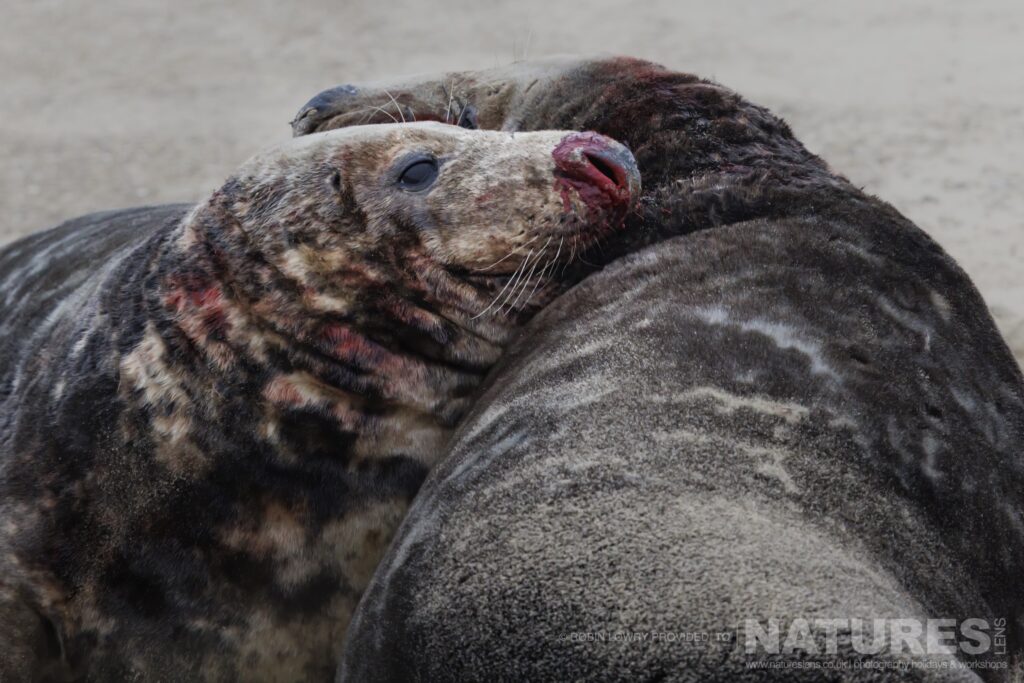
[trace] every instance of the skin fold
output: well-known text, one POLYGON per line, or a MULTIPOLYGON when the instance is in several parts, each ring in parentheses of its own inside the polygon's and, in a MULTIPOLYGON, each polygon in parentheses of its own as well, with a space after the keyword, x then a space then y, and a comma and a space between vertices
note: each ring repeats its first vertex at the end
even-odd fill
MULTIPOLYGON (((860 617, 1002 620, 1007 647, 977 655, 1005 668, 951 671, 948 660, 973 661, 970 652, 945 654, 946 670, 808 672, 814 680, 1008 680, 1020 658, 1024 595, 1019 580, 1024 562, 1024 384, 1021 373, 970 279, 935 242, 887 203, 865 194, 804 148, 781 119, 720 85, 637 59, 554 59, 335 89, 311 99, 292 122, 296 135, 401 115, 510 132, 569 127, 611 135, 632 149, 645 180, 639 210, 626 218, 627 229, 601 243, 606 256, 627 255, 561 298, 528 326, 530 342, 506 356, 480 402, 463 423, 440 470, 430 479, 378 571, 349 634, 341 680, 462 679, 791 680, 794 670, 751 671, 734 640, 711 648, 693 642, 600 643, 571 641, 568 633, 624 630, 737 634, 745 619, 860 617)), ((847 632, 832 660, 857 660, 847 632)), ((798 652, 775 656, 795 661, 808 657, 798 652)))
POLYGON ((483 377, 524 322, 567 285, 572 263, 600 239, 619 230, 640 186, 634 161, 626 148, 601 135, 555 132, 515 135, 420 122, 403 126, 368 126, 309 136, 254 157, 202 204, 87 216, 13 244, 0 252, 0 637, 0 681, 57 680, 330 680, 352 611, 392 535, 483 377))

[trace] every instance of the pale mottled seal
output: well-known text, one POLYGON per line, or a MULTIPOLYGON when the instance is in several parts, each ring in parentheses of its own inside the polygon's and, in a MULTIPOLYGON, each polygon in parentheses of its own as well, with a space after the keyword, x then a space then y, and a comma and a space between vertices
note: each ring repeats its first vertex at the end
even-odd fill
POLYGON ((81 218, 0 251, 0 589, 0 680, 314 680, 331 678, 350 614, 399 520, 477 385, 515 329, 560 288, 561 271, 573 256, 619 226, 639 183, 632 156, 620 144, 593 134, 555 132, 515 135, 420 123, 403 127, 373 126, 312 136, 254 158, 206 202, 194 208, 169 207, 162 225, 135 226, 123 215, 81 218))
POLYGON ((1006 680, 1008 669, 956 670, 957 663, 986 661, 1002 667, 1020 657, 1024 619, 1024 381, 970 279, 933 241, 890 206, 859 191, 804 148, 781 120, 721 86, 635 59, 527 63, 493 71, 459 73, 380 87, 366 86, 299 113, 295 132, 341 126, 395 100, 419 117, 450 118, 470 110, 479 126, 509 131, 577 126, 619 137, 635 152, 646 184, 640 212, 606 249, 624 251, 674 235, 684 235, 614 265, 564 297, 529 326, 531 343, 509 357, 453 442, 452 452, 427 484, 370 587, 349 634, 342 680, 369 681, 410 679, 728 681, 783 680, 1006 680), (853 626, 839 627, 837 652, 747 653, 728 636, 744 633, 745 620, 783 619, 856 618, 984 618, 993 639, 980 654, 864 656, 852 650, 853 626), (824 668, 747 668, 769 658, 786 665, 824 660, 824 668), (854 668, 863 659, 931 669, 854 668), (615 639, 622 633, 647 633, 647 640, 615 639), (708 635, 713 642, 685 640, 686 634, 708 635), (1003 646, 994 640, 1004 618, 1003 646))

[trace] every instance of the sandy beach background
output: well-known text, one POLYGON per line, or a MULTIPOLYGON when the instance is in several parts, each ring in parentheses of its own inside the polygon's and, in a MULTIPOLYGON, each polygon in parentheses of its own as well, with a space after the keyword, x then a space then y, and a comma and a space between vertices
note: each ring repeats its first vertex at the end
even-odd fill
POLYGON ((85 212, 134 205, 200 199, 257 149, 289 137, 288 120, 311 95, 334 84, 446 69, 481 68, 549 54, 627 53, 715 79, 785 117, 804 142, 852 180, 895 205, 945 246, 975 279, 1019 360, 1024 359, 1024 277, 1019 276, 1024 244, 1024 4, 1018 0, 955 2, 865 0, 856 3, 743 0, 711 3, 674 0, 572 2, 529 0, 498 4, 473 0, 250 2, 111 0, 6 0, 0 21, 0 151, 0 244, 85 212))

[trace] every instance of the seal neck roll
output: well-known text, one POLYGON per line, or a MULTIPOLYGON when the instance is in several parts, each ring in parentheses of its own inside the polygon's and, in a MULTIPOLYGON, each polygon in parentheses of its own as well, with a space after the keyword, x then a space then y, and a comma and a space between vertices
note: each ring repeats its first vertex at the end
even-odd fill
MULTIPOLYGON (((287 274, 279 256, 256 248, 240 223, 215 200, 186 216, 165 244, 153 270, 150 314, 173 353, 191 357, 183 366, 213 370, 234 381, 245 375, 259 392, 264 377, 300 375, 318 390, 344 393, 356 412, 376 413, 400 410, 418 413, 443 426, 450 426, 460 417, 468 395, 500 355, 513 327, 492 321, 471 321, 472 305, 463 298, 476 292, 418 252, 380 253, 371 271, 389 276, 354 277, 352 270, 339 275, 345 285, 333 291, 319 291, 287 274)), ((294 392, 282 392, 277 384, 273 395, 296 398, 294 392)))

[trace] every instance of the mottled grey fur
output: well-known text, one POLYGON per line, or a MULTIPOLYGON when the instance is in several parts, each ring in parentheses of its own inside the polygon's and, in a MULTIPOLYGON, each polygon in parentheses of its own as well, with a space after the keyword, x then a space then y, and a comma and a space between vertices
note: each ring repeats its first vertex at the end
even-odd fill
MULTIPOLYGON (((749 670, 741 643, 573 642, 574 632, 659 632, 734 633, 746 618, 1020 618, 981 595, 1019 591, 1017 574, 979 565, 997 534, 1021 529, 1020 446, 1024 429, 1020 376, 999 338, 976 339, 979 326, 994 330, 978 295, 946 256, 946 283, 914 268, 861 226, 809 219, 738 224, 671 240, 614 264, 561 298, 533 322, 529 342, 512 353, 456 436, 450 457, 429 478, 357 611, 339 680, 616 680, 729 681, 790 680, 794 670, 749 670), (991 512, 989 532, 963 516, 968 498, 991 512)), ((801 671, 808 680, 977 680, 973 672, 936 669, 924 671, 801 671)), ((842 648, 831 660, 857 658, 842 648)))
POLYGON ((568 284, 559 279, 577 252, 558 249, 563 242, 583 248, 619 228, 640 186, 630 152, 611 140, 562 130, 514 136, 429 123, 339 130, 290 142, 252 158, 202 204, 85 216, 0 251, 0 681, 331 681, 350 616, 405 511, 479 385, 518 326, 568 284), (402 180, 416 163, 429 167, 424 183, 402 180), (482 316, 499 292, 517 298, 482 316))

